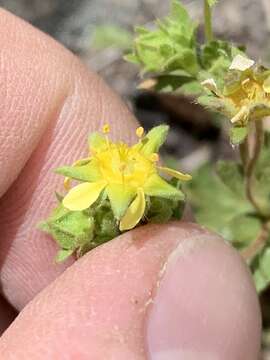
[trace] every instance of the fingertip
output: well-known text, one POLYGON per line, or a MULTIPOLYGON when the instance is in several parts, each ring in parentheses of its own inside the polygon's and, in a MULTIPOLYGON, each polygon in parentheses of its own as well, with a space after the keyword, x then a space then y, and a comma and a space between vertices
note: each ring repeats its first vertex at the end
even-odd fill
POLYGON ((261 331, 261 318, 258 298, 248 269, 237 252, 215 235, 207 233, 199 237, 189 238, 188 243, 182 242, 170 255, 159 283, 152 307, 149 311, 146 332, 146 342, 148 350, 148 358, 152 360, 177 360, 181 358, 191 360, 201 359, 236 360, 240 359, 253 360, 258 358, 260 349, 261 331))
POLYGON ((41 354, 40 359, 59 357, 64 347, 67 356, 90 357, 96 359, 144 360, 145 358, 163 360, 185 359, 254 360, 258 354, 260 338, 260 316, 257 297, 248 270, 234 250, 223 242, 218 236, 209 233, 193 224, 180 223, 165 225, 149 225, 129 232, 89 253, 73 265, 31 303, 26 308, 0 341, 0 349, 6 360, 12 348, 12 355, 20 354, 20 359, 36 359, 35 354, 41 354), (37 343, 32 340, 37 337, 41 340, 37 343))

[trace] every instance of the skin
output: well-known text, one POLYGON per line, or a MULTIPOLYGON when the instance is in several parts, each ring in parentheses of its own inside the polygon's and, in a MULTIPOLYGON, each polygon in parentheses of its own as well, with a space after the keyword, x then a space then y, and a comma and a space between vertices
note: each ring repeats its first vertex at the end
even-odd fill
MULTIPOLYGON (((94 130, 100 129, 102 124, 109 121, 112 131, 112 137, 132 141, 138 123, 129 111, 99 77, 84 67, 77 58, 50 38, 4 10, 0 10, 1 68, 0 98, 0 166, 2 170, 0 180, 0 272, 2 299, 0 303, 0 324, 2 331, 6 330, 0 340, 0 351, 2 359, 94 359, 143 360, 150 358, 159 346, 158 339, 163 337, 162 330, 154 330, 158 309, 151 302, 161 305, 169 301, 166 295, 172 290, 161 280, 169 276, 164 269, 171 263, 172 254, 180 249, 190 261, 177 263, 172 273, 179 274, 179 285, 188 297, 189 311, 193 316, 184 316, 186 309, 176 308, 176 314, 183 329, 187 329, 188 340, 177 335, 177 329, 172 328, 174 345, 189 341, 189 352, 204 346, 211 347, 212 336, 217 327, 216 321, 221 308, 226 315, 218 326, 218 334, 233 344, 228 351, 220 346, 218 359, 223 359, 229 353, 231 359, 256 359, 259 351, 260 335, 260 314, 257 300, 248 270, 238 255, 217 236, 210 233, 194 224, 187 223, 147 226, 129 232, 89 253, 74 264, 73 259, 61 265, 55 265, 53 261, 56 251, 56 245, 51 239, 36 229, 36 224, 48 215, 54 204, 53 194, 55 190, 62 191, 62 178, 53 174, 52 169, 85 156, 87 135, 94 130), (197 320, 206 313, 211 331, 196 327, 197 320), (208 294, 208 301, 197 301, 204 294, 208 294), (215 307, 218 298, 218 311, 215 307), (20 315, 14 320, 17 311, 20 315), (200 295, 196 289, 201 289, 200 295)), ((180 303, 185 303, 185 297, 180 303)))

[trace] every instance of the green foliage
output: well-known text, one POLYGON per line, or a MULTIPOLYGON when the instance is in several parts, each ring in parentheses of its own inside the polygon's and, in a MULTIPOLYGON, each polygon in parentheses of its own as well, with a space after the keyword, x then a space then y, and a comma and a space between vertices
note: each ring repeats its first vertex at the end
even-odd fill
MULTIPOLYGON (((251 213, 253 209, 249 202, 243 197, 242 191, 238 194, 231 187, 231 182, 223 171, 219 170, 222 174, 222 181, 215 171, 210 165, 206 164, 197 171, 193 176, 193 180, 186 188, 187 195, 194 209, 197 221, 210 229, 219 233, 229 240, 233 239, 228 239, 227 234, 231 233, 230 229, 230 224, 234 218, 251 213), (230 183, 229 187, 224 183, 230 183)), ((236 178, 238 178, 240 174, 236 174, 236 178)), ((224 164, 220 166, 224 168, 224 164)))
POLYGON ((105 25, 97 26, 95 29, 92 41, 92 47, 99 50, 104 49, 110 47, 115 47, 124 50, 130 49, 132 41, 132 37, 131 33, 124 29, 116 25, 110 24, 112 25, 105 25))
MULTIPOLYGON (((204 165, 194 174, 192 183, 188 184, 186 191, 195 213, 196 219, 199 223, 220 234, 235 247, 239 250, 244 251, 262 234, 264 221, 251 204, 245 195, 245 181, 242 166, 233 161, 219 161, 216 166, 215 169, 209 165, 204 165)), ((270 196, 269 177, 266 169, 270 168, 270 136, 266 135, 266 142, 257 165, 255 175, 255 183, 254 194, 258 201, 264 199, 268 205, 268 214, 270 214, 269 202, 270 196)), ((257 289, 259 292, 265 289, 270 283, 270 237, 262 244, 262 248, 249 259, 250 266, 253 273, 257 289)))
POLYGON ((201 46, 200 56, 200 60, 202 69, 199 75, 200 80, 205 80, 210 78, 214 78, 218 86, 224 86, 224 77, 229 68, 234 57, 238 54, 242 53, 242 49, 234 46, 230 43, 226 41, 218 40, 213 40, 201 46))
MULTIPOLYGON (((157 80, 155 90, 165 92, 179 92, 183 94, 197 97, 204 93, 204 88, 200 85, 202 81, 211 77, 215 78, 219 85, 223 84, 224 80, 224 76, 230 65, 234 56, 241 51, 228 42, 219 40, 214 40, 202 45, 197 42, 196 35, 197 24, 191 19, 188 13, 178 0, 173 0, 169 16, 162 20, 156 21, 156 28, 152 30, 140 27, 136 29, 136 36, 133 47, 133 52, 125 57, 126 59, 140 66, 143 73, 149 73, 157 80)), ((210 1, 210 6, 214 5, 215 1, 210 1)))
POLYGON ((234 161, 219 161, 217 164, 216 168, 216 172, 220 179, 227 188, 232 191, 234 195, 240 198, 241 197, 245 202, 246 198, 245 196, 244 179, 244 175, 242 170, 242 166, 234 161))
POLYGON ((184 70, 187 76, 194 76, 198 71, 198 66, 196 52, 195 32, 196 24, 192 21, 184 7, 176 0, 172 2, 170 15, 162 21, 157 21, 157 25, 156 29, 152 31, 142 27, 136 28, 137 37, 134 44, 134 52, 126 57, 128 60, 140 65, 144 72, 153 72, 169 74, 178 69, 184 70))
POLYGON ((252 271, 253 271, 256 288, 259 293, 266 289, 269 286, 270 282, 270 247, 268 243, 268 246, 263 249, 263 250, 256 258, 253 262, 251 266, 252 271))

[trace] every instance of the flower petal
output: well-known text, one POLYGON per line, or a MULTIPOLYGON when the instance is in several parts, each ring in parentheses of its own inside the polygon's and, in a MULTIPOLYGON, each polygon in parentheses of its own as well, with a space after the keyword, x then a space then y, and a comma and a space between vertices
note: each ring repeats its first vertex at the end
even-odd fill
POLYGON ((192 179, 192 176, 188 174, 184 174, 176 170, 166 167, 158 167, 158 169, 168 175, 176 178, 183 181, 187 181, 192 179))
POLYGON ((79 211, 84 210, 88 208, 95 202, 106 185, 106 182, 100 181, 102 182, 87 183, 83 183, 78 185, 70 190, 63 200, 63 206, 72 211, 79 211))
POLYGON ((128 208, 125 214, 122 219, 121 218, 119 229, 120 227, 120 231, 128 230, 134 228, 141 219, 142 218, 145 211, 145 198, 144 193, 142 188, 139 188, 137 192, 137 196, 128 208))
POLYGON ((216 83, 214 79, 213 78, 209 78, 211 79, 208 79, 202 82, 201 85, 205 88, 209 90, 215 94, 219 93, 218 92, 217 84, 216 83))
POLYGON ((136 195, 136 190, 133 188, 125 184, 126 185, 120 184, 109 184, 106 189, 111 205, 114 214, 117 219, 120 219, 126 211, 131 202, 136 195))
POLYGON ((162 125, 155 127, 147 133, 147 135, 141 140, 142 146, 141 150, 142 154, 146 155, 146 156, 151 154, 153 153, 157 153, 159 149, 164 142, 165 142, 169 129, 170 128, 166 125, 162 125))
POLYGON ((255 63, 256 62, 243 56, 239 54, 233 59, 233 60, 229 69, 230 70, 235 70, 242 71, 242 72, 247 70, 254 66, 255 63))
POLYGON ((145 184, 143 188, 146 195, 152 196, 156 196, 171 199, 176 199, 180 200, 184 199, 184 195, 181 190, 173 186, 168 183, 158 175, 154 173, 148 180, 145 184))

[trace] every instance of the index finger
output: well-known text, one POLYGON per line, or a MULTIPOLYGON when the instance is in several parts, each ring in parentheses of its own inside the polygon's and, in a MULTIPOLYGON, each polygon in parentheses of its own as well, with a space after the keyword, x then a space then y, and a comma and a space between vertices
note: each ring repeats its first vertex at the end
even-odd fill
POLYGON ((21 308, 38 292, 56 277, 67 265, 52 265, 57 247, 50 239, 36 229, 36 224, 47 216, 54 204, 54 191, 62 189, 62 179, 52 173, 52 169, 64 164, 69 164, 85 155, 87 136, 90 131, 100 127, 102 123, 109 122, 112 129, 112 136, 119 137, 129 140, 134 132, 137 123, 116 95, 112 93, 100 78, 86 69, 75 56, 51 39, 28 24, 5 11, 0 9, 1 65, 1 75, 0 94, 1 98, 0 121, 0 165, 2 170, 0 180, 0 195, 9 189, 0 201, 0 228, 0 277, 4 294, 17 308, 21 308))

